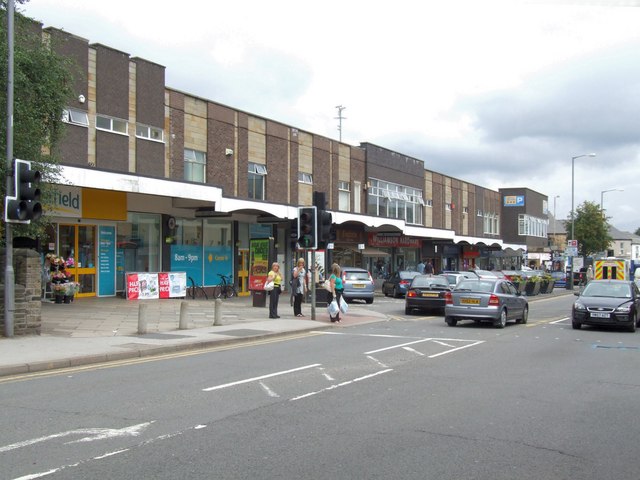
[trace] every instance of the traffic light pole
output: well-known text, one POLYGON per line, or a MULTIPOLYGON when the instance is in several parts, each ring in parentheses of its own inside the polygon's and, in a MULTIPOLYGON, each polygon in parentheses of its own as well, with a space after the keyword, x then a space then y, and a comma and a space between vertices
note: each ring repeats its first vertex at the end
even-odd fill
MULTIPOLYGON (((7 84, 7 123, 6 172, 6 193, 8 196, 14 184, 13 159, 13 117, 14 93, 14 0, 8 0, 7 7, 7 23, 8 67, 7 84)), ((4 318, 4 332, 6 337, 14 337, 15 288, 15 275, 13 265, 13 235, 11 223, 5 221, 5 273, 4 318)))

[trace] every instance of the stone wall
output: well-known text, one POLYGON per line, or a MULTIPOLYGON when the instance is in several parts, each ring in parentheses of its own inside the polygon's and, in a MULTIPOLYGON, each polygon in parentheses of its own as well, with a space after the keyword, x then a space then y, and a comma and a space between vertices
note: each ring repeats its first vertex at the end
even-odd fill
MULTIPOLYGON (((41 328, 41 305, 42 283, 41 258, 39 254, 33 250, 27 249, 13 249, 13 256, 15 287, 14 335, 40 334, 41 328)), ((4 282, 6 255, 4 247, 0 252, 0 268, 1 272, 0 285, 0 302, 2 306, 0 310, 0 335, 5 335, 4 310, 4 298, 5 293, 4 282)))

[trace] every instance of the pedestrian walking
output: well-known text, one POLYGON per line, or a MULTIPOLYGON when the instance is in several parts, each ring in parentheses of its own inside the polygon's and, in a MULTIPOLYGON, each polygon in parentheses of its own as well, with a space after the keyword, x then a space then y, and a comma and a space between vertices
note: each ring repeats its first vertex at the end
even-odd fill
POLYGON ((430 275, 431 275, 434 273, 434 269, 432 263, 429 261, 425 261, 425 268, 424 273, 430 275))
POLYGON ((282 277, 280 273, 279 263, 275 262, 272 264, 272 268, 269 272, 267 278, 267 282, 273 282, 274 286, 273 290, 269 292, 270 299, 269 300, 269 318, 280 318, 277 311, 279 298, 281 291, 282 277))
MULTIPOLYGON (((344 290, 341 275, 341 268, 337 263, 333 263, 331 271, 333 272, 329 278, 331 289, 329 293, 330 298, 328 300, 330 304, 335 298, 339 308, 342 295, 344 290)), ((335 317, 330 317, 331 323, 340 322, 340 310, 339 310, 335 317)))
POLYGON ((425 272, 425 262, 421 260, 420 263, 417 264, 417 270, 419 274, 424 274, 425 272))
POLYGON ((587 270, 586 275, 587 279, 587 283, 594 279, 594 274, 592 266, 590 265, 587 270))
POLYGON ((305 317, 302 313, 302 301, 308 290, 307 277, 307 273, 305 267, 305 262, 304 258, 299 258, 296 267, 294 267, 292 275, 293 276, 292 283, 293 307, 294 315, 297 317, 305 317))

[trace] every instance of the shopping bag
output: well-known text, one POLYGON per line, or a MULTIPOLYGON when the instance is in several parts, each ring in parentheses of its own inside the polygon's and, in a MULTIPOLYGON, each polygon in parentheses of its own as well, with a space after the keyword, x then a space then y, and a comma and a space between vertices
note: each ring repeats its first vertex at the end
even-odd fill
POLYGON ((348 309, 348 305, 347 303, 341 295, 340 300, 340 307, 339 305, 340 310, 343 314, 347 314, 348 309))
POLYGON ((337 301, 334 299, 328 306, 328 312, 330 316, 332 318, 337 316, 339 312, 339 307, 337 301))
POLYGON ((263 287, 265 291, 272 291, 274 288, 274 282, 272 281, 270 282, 266 282, 263 287))

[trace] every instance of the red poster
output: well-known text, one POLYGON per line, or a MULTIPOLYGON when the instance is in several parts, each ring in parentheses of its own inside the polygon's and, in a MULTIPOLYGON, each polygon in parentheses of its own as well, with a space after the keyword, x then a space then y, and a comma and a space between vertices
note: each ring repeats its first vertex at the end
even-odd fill
POLYGON ((158 273, 159 287, 159 298, 170 298, 170 293, 171 289, 170 286, 169 273, 165 272, 158 273))
POLYGON ((134 273, 135 274, 127 274, 127 299, 139 299, 139 284, 138 275, 134 273))

